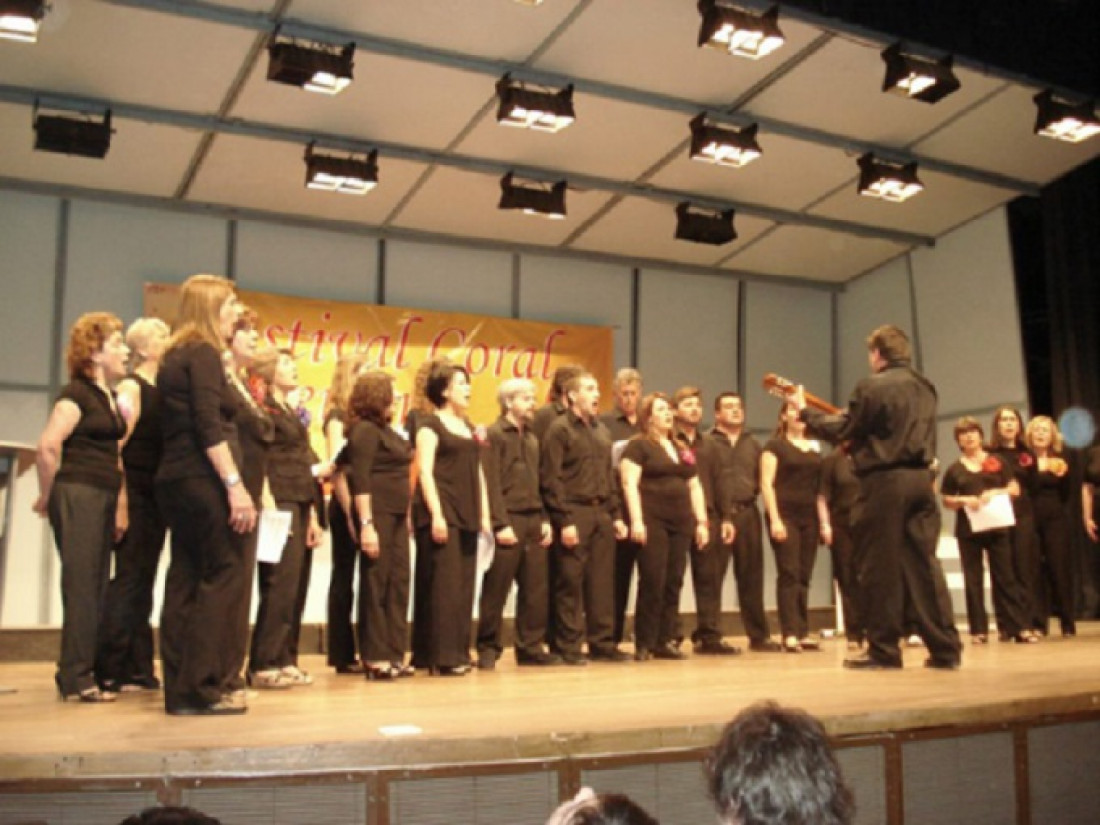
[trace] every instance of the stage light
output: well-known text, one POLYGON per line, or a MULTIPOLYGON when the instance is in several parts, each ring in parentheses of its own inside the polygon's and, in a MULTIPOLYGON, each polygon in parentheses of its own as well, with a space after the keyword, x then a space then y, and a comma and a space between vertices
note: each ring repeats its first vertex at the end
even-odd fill
POLYGON ((959 89, 961 85, 952 69, 953 58, 948 56, 935 60, 903 53, 901 44, 897 43, 884 50, 881 55, 886 64, 886 72, 883 84, 883 91, 928 103, 935 103, 959 89))
POLYGON ((870 152, 860 157, 858 161, 860 172, 858 191, 860 195, 879 198, 892 202, 902 202, 922 191, 924 187, 917 175, 917 163, 901 164, 892 163, 878 159, 870 152))
POLYGON ((310 143, 306 148, 305 159, 307 169, 306 178, 306 187, 312 189, 356 195, 364 195, 373 189, 378 182, 377 150, 371 151, 365 158, 343 157, 315 154, 314 144, 310 143))
POLYGON ((1039 135, 1067 142, 1078 143, 1088 139, 1100 133, 1100 122, 1094 109, 1095 103, 1091 100, 1086 100, 1076 103, 1060 98, 1056 98, 1051 90, 1046 90, 1033 97, 1038 109, 1034 132, 1039 135))
POLYGON ((301 43, 288 39, 281 39, 277 29, 268 45, 269 59, 267 79, 319 93, 334 95, 344 90, 352 81, 353 75, 355 43, 349 43, 343 47, 320 43, 301 43))
POLYGON ((720 3, 716 0, 699 0, 698 7, 702 20, 698 41, 699 46, 705 45, 755 60, 774 52, 784 44, 785 39, 778 25, 778 6, 773 6, 766 12, 759 14, 720 3))
POLYGON ((557 91, 533 89, 505 74, 495 85, 499 101, 497 116, 497 122, 503 125, 549 132, 557 132, 571 125, 576 120, 573 104, 573 84, 557 91))
POLYGON ((691 159, 707 163, 737 168, 741 167, 760 157, 763 152, 756 140, 758 126, 754 124, 739 130, 705 123, 705 112, 692 119, 690 125, 692 137, 690 151, 691 159))
POLYGON ((0 39, 5 39, 33 43, 37 42, 39 28, 47 10, 45 0, 0 0, 0 39))
POLYGON ((502 193, 498 208, 522 210, 525 214, 538 215, 559 221, 566 217, 565 198, 567 182, 563 180, 550 184, 535 181, 530 185, 519 185, 515 183, 513 173, 509 172, 502 177, 500 182, 502 193))
POLYGON ((713 245, 723 245, 737 239, 737 234, 733 226, 733 221, 735 210, 731 209, 722 211, 704 209, 693 205, 688 202, 681 202, 676 207, 677 224, 674 237, 678 239, 713 245))
POLYGON ((107 110, 100 121, 91 120, 88 114, 84 119, 63 115, 52 115, 39 114, 37 105, 35 109, 34 126, 35 135, 34 150, 101 159, 107 154, 111 140, 111 110, 107 110))

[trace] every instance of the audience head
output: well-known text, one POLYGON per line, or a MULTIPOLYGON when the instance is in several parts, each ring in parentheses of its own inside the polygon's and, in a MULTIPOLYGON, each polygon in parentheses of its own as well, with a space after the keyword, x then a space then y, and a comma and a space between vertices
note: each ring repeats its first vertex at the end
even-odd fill
POLYGON ((532 380, 524 378, 511 378, 501 383, 498 388, 497 396, 502 414, 512 413, 519 421, 529 419, 535 407, 535 386, 532 380))
POLYGON ((639 432, 645 437, 653 439, 668 435, 673 423, 672 406, 669 398, 665 393, 655 392, 644 397, 638 409, 638 416, 637 423, 639 432))
POLYGON ((641 374, 638 370, 631 368, 622 368, 616 374, 612 386, 616 406, 623 414, 629 417, 636 414, 641 396, 643 383, 641 374))
POLYGON ((380 427, 386 427, 392 419, 395 397, 393 376, 381 370, 368 370, 358 375, 347 402, 347 409, 350 421, 363 420, 369 421, 380 427))
POLYGON ((125 341, 131 352, 131 365, 135 367, 144 363, 159 361, 167 345, 171 330, 163 320, 153 317, 144 317, 136 320, 130 325, 126 332, 125 341))
POLYGON ((845 825, 853 820, 854 806, 852 794, 845 784, 839 765, 829 746, 824 729, 816 719, 801 710, 781 708, 771 701, 752 706, 739 713, 726 728, 706 763, 708 786, 723 825, 845 825))
POLYGON ((1031 450, 1056 455, 1061 455, 1064 447, 1063 439, 1057 424, 1050 416, 1040 415, 1032 418, 1025 431, 1025 443, 1031 450))
POLYGON ((430 372, 427 378, 425 389, 427 398, 436 409, 442 409, 449 403, 465 410, 469 403, 469 375, 465 367, 447 361, 436 365, 430 372))
POLYGON ((883 325, 872 331, 866 341, 873 368, 877 371, 889 364, 908 365, 911 360, 911 349, 909 339, 905 332, 895 325, 883 325), (876 362, 876 352, 878 358, 876 362))
POLYGON ((590 788, 583 788, 573 799, 563 804, 552 814, 545 825, 659 825, 658 821, 651 816, 642 808, 626 796, 621 794, 597 794, 590 788))
POLYGON ((95 379, 99 373, 106 381, 115 381, 125 376, 129 351, 122 337, 122 322, 116 315, 104 312, 91 312, 80 316, 71 327, 66 356, 70 379, 80 378, 95 379))
POLYGON ((993 448, 1016 448, 1022 445, 1024 430, 1023 418, 1019 410, 1010 405, 1003 405, 994 412, 991 423, 990 444, 993 448))
POLYGON ((551 380, 551 384, 548 397, 550 402, 559 402, 568 403, 566 398, 567 386, 571 379, 585 371, 583 367, 577 364, 565 364, 556 368, 551 380))
POLYGON ((187 279, 180 289, 175 332, 171 345, 202 341, 220 350, 225 349, 233 335, 234 326, 240 315, 241 306, 236 296, 233 283, 226 278, 208 274, 197 274, 187 279))
POLYGON ((129 817, 123 820, 119 825, 221 825, 219 820, 188 807, 165 806, 148 808, 140 813, 129 817))

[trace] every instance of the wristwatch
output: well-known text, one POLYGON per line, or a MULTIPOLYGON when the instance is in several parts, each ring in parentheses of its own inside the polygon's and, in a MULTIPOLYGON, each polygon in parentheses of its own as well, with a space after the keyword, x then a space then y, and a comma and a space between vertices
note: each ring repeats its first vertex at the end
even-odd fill
POLYGON ((224 479, 225 487, 231 488, 241 483, 241 478, 240 473, 234 472, 227 475, 224 479))

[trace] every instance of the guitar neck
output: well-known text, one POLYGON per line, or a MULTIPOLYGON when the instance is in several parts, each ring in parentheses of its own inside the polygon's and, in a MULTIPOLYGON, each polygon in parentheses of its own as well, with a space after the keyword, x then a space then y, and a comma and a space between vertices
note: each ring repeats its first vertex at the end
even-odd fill
MULTIPOLYGON (((765 377, 763 383, 765 389, 770 393, 782 399, 786 400, 797 391, 797 386, 794 382, 778 376, 773 373, 769 373, 765 377)), ((840 413, 841 409, 819 397, 803 389, 803 395, 807 405, 827 414, 835 414, 840 413)))

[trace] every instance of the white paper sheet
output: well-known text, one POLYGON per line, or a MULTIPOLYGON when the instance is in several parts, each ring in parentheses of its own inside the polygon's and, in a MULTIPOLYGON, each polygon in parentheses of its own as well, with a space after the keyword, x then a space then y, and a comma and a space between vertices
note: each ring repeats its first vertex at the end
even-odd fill
POLYGON ((260 514, 258 527, 257 552, 257 561, 277 564, 281 559, 290 531, 292 517, 290 512, 265 508, 260 514))
POLYGON ((1014 526, 1015 521, 1011 498, 1007 493, 1002 493, 992 497, 989 502, 974 510, 968 508, 964 510, 969 521, 973 532, 977 533, 1014 526))

